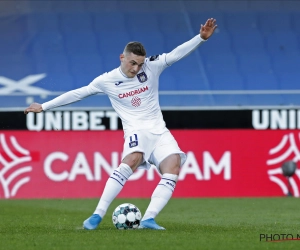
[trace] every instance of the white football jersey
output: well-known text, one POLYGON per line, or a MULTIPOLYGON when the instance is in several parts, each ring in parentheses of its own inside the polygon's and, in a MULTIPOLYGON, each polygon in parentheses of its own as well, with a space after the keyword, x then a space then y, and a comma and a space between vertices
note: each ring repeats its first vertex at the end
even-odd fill
POLYGON ((134 78, 129 78, 122 72, 120 67, 103 74, 96 78, 88 85, 65 93, 48 102, 42 104, 43 111, 81 100, 88 96, 102 92, 108 95, 113 107, 118 114, 122 121, 125 136, 128 133, 138 130, 147 130, 152 133, 156 134, 160 134, 168 130, 165 125, 159 103, 158 87, 159 83, 159 77, 163 70, 177 61, 187 56, 205 41, 198 35, 168 53, 146 58, 143 67, 134 78))
POLYGON ((145 59, 145 61, 141 69, 134 78, 129 78, 122 72, 120 67, 99 76, 94 81, 90 83, 89 87, 93 88, 93 92, 103 92, 108 95, 109 98, 113 107, 119 116, 121 118, 125 135, 130 132, 137 130, 147 130, 155 134, 161 134, 167 130, 165 124, 159 104, 158 86, 159 82, 159 77, 163 70, 168 66, 165 59, 166 54, 154 56, 145 59))

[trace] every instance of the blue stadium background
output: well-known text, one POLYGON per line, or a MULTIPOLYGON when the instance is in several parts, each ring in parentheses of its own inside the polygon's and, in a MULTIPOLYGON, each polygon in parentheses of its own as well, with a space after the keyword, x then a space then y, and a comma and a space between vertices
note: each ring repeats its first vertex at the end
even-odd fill
MULTIPOLYGON (((144 43, 149 56, 167 52, 199 33, 200 24, 212 16, 217 19, 218 28, 212 38, 195 52, 167 69, 162 75, 160 81, 160 101, 162 108, 181 108, 194 109, 227 107, 242 108, 258 106, 300 106, 300 94, 300 1, 266 1, 240 0, 226 1, 220 0, 196 1, 78 1, 0 1, 0 110, 22 109, 33 101, 42 103, 66 91, 86 85, 99 75, 119 66, 119 56, 127 42, 135 40, 144 43)), ((108 98, 103 95, 91 97, 68 107, 86 109, 91 108, 104 109, 110 106, 108 98)))

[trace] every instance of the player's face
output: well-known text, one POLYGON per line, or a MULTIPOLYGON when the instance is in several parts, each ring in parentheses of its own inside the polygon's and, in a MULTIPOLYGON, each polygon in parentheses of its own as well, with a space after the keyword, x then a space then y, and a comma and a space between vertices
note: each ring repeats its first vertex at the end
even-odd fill
POLYGON ((143 64, 144 64, 145 56, 142 56, 136 55, 131 52, 131 53, 120 54, 121 65, 121 69, 122 71, 127 77, 132 78, 136 76, 136 75, 140 70, 143 64))

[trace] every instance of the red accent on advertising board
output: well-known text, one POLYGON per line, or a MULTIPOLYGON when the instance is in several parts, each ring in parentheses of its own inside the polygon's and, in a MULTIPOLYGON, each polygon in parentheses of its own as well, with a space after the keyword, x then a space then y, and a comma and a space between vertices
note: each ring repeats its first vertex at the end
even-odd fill
MULTIPOLYGON (((1 131, 0 136, 0 198, 87 198, 100 197, 110 172, 119 165, 122 156, 123 140, 123 131, 102 131, 66 132, 46 131, 40 132, 18 131, 1 131)), ((191 130, 173 130, 172 132, 182 150, 187 153, 187 161, 182 167, 173 197, 260 197, 283 196, 288 193, 288 183, 286 178, 282 175, 281 164, 288 160, 300 161, 300 132, 295 130, 191 130)), ((120 193, 118 197, 150 197, 161 177, 154 168, 148 171, 137 170, 120 193)), ((290 189, 295 196, 299 197, 300 173, 297 169, 295 175, 290 180, 291 185, 290 189)))

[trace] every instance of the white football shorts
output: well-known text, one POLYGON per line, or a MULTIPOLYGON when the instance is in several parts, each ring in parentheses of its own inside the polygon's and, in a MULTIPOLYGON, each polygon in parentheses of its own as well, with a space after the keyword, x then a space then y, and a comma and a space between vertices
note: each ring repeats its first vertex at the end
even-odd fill
POLYGON ((143 152, 144 162, 137 168, 149 169, 151 166, 151 164, 155 165, 160 173, 159 167, 160 163, 168 156, 174 154, 179 154, 181 158, 181 167, 186 160, 186 154, 182 151, 180 149, 175 139, 171 133, 167 131, 162 134, 153 134, 145 130, 141 130, 130 133, 125 139, 122 157, 122 160, 128 155, 134 152, 143 152))

